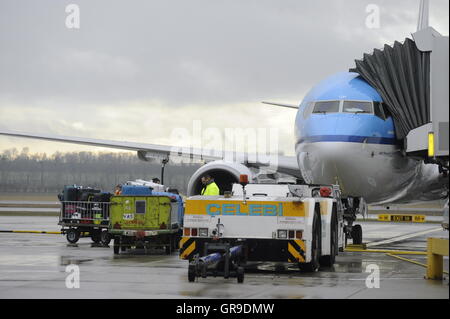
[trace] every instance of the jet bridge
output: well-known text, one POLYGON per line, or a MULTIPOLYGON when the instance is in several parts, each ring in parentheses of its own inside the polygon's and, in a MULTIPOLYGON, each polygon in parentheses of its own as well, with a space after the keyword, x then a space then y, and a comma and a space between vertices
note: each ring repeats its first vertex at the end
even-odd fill
POLYGON ((449 154, 449 42, 448 36, 443 36, 431 27, 426 27, 412 34, 412 39, 406 39, 403 43, 397 42, 392 46, 385 45, 382 50, 377 49, 371 54, 365 54, 362 60, 355 61, 357 66, 349 71, 356 72, 378 91, 382 97, 388 112, 392 115, 395 125, 397 139, 402 140, 405 153, 432 163, 439 163, 440 167, 448 170, 449 154))

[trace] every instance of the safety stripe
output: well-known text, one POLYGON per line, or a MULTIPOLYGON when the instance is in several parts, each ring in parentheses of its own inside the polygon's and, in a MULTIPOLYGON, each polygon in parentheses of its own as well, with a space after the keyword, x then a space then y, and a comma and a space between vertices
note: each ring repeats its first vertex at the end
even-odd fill
POLYGON ((297 246, 298 244, 298 249, 300 253, 300 255, 304 258, 302 259, 306 259, 305 253, 306 251, 306 246, 304 241, 302 240, 294 240, 293 242, 294 248, 296 244, 297 246))
POLYGON ((183 237, 181 241, 180 242, 180 258, 183 259, 188 259, 191 254, 195 251, 196 247, 196 243, 194 239, 187 237, 183 237))
POLYGON ((183 249, 183 248, 185 244, 190 238, 188 237, 182 237, 180 241, 179 242, 179 248, 182 249, 183 249))
POLYGON ((292 240, 288 242, 288 260, 291 262, 304 262, 305 260, 305 245, 303 241, 301 240, 292 240))

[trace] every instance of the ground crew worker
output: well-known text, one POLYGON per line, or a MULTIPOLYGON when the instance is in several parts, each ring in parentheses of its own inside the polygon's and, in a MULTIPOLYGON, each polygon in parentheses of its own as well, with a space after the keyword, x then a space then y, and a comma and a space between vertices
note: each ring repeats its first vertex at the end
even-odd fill
POLYGON ((115 188, 114 194, 117 195, 115 196, 121 195, 122 191, 122 187, 119 183, 115 188))
POLYGON ((220 191, 219 188, 216 183, 215 183, 213 178, 209 175, 206 175, 202 177, 201 181, 204 186, 201 192, 201 195, 208 196, 215 196, 220 195, 220 191))

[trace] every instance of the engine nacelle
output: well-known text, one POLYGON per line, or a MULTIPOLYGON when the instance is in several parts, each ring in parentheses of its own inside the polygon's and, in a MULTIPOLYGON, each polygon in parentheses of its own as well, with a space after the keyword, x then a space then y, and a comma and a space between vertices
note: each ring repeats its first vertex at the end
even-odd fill
POLYGON ((250 182, 254 180, 254 174, 249 168, 241 164, 226 162, 221 160, 211 162, 203 166, 194 173, 190 179, 188 185, 187 194, 188 196, 199 195, 204 187, 200 178, 207 174, 214 178, 215 182, 218 186, 222 195, 226 191, 231 191, 233 183, 238 183, 240 174, 247 174, 250 182))

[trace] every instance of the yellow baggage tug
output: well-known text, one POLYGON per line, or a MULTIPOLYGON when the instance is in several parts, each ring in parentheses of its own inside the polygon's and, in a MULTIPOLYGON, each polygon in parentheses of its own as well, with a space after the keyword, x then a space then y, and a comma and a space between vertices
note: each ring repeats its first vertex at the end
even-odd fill
POLYGON ((345 244, 343 209, 340 197, 340 192, 338 186, 300 185, 247 184, 246 175, 240 178, 242 183, 233 185, 233 193, 222 196, 194 196, 187 199, 185 209, 183 236, 180 242, 180 257, 189 261, 188 279, 192 282, 197 277, 205 277, 209 275, 229 277, 237 277, 238 282, 243 282, 245 264, 252 261, 294 263, 303 271, 316 271, 321 266, 333 266, 337 253, 345 244))

